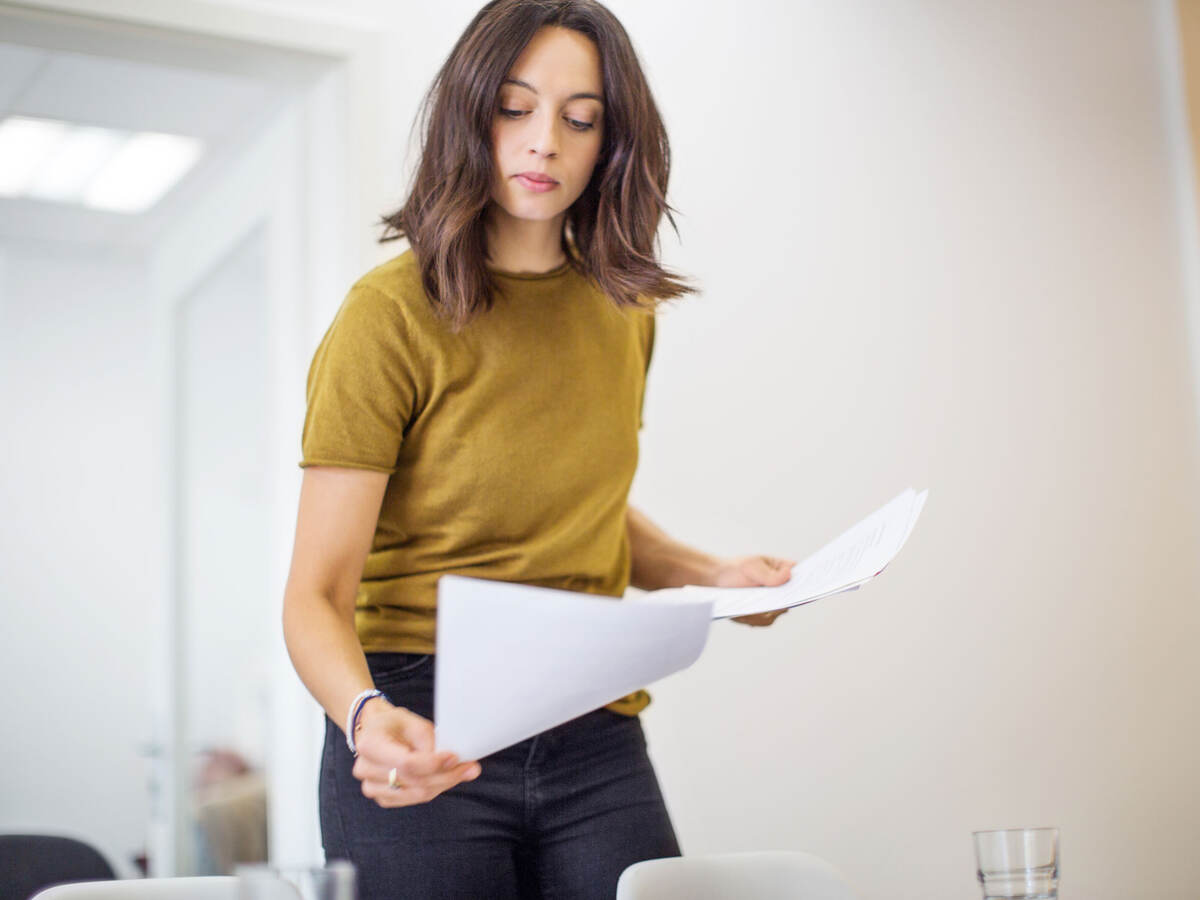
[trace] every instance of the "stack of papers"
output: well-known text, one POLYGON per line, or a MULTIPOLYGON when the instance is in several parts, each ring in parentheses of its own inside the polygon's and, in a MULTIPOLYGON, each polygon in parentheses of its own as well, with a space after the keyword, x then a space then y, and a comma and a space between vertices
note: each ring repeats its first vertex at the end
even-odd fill
POLYGON ((790 581, 778 587, 714 588, 692 586, 648 592, 632 603, 574 592, 450 575, 439 578, 434 716, 437 748, 455 751, 461 759, 478 759, 589 712, 692 664, 704 649, 710 621, 804 604, 861 586, 882 572, 908 540, 928 494, 909 489, 794 567, 790 581))
POLYGON ((691 586, 647 592, 639 600, 643 602, 693 602, 704 599, 713 601, 713 619, 754 614, 805 604, 839 593, 856 589, 882 572, 906 542, 923 508, 928 491, 917 492, 910 487, 895 498, 794 567, 789 581, 777 587, 718 588, 691 586))

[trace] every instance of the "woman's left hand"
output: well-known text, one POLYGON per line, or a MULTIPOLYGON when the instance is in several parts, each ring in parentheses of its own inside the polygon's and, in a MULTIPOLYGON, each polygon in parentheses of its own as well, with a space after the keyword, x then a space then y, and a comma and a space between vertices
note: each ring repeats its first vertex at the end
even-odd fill
MULTIPOLYGON (((793 560, 761 555, 751 555, 723 560, 717 570, 713 585, 719 587, 777 586, 787 582, 791 576, 791 568, 797 563, 793 560)), ((784 608, 757 614, 731 617, 733 621, 753 626, 769 626, 788 609, 784 608)))

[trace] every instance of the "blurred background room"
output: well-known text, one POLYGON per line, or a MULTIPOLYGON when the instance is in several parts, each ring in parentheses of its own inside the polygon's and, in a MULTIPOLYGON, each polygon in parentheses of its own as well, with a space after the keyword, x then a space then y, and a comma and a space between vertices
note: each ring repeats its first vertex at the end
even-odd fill
MULTIPOLYGON (((909 484, 931 491, 920 525, 886 575, 864 589, 793 610, 769 630, 717 625, 695 666, 654 686, 643 722, 684 853, 769 849, 810 850, 837 865, 864 899, 977 897, 971 831, 1030 824, 1061 828, 1064 897, 1192 899, 1200 882, 1200 724, 1200 264, 1196 164, 1200 130, 1200 0, 861 0, 717 2, 609 0, 638 49, 672 141, 671 201, 680 233, 661 228, 664 261, 703 290, 661 311, 632 500, 675 537, 722 555, 764 550, 800 559, 909 484)), ((312 352, 353 280, 407 245, 376 242, 378 217, 398 206, 415 163, 413 121, 424 91, 481 0, 0 0, 0 722, 0 834, 64 834, 96 847, 119 876, 226 873, 240 860, 297 864, 321 859, 315 785, 324 719, 290 667, 279 615, 295 524, 305 379, 312 352)))

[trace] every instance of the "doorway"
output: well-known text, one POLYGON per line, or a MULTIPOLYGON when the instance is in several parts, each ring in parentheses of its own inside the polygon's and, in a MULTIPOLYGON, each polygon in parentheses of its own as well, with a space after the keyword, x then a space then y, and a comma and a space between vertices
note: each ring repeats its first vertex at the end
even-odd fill
POLYGON ((275 862, 320 859, 314 787, 324 718, 291 671, 278 624, 300 481, 298 458, 305 372, 331 297, 340 295, 371 249, 359 198, 371 195, 371 165, 351 164, 375 144, 363 86, 372 83, 372 36, 339 23, 319 30, 276 13, 196 17, 196 5, 148 2, 116 15, 100 0, 0 6, 0 113, 88 127, 189 136, 205 145, 200 159, 156 205, 135 215, 22 196, 0 196, 0 352, 4 361, 1 411, 17 437, 0 450, 9 472, 0 500, 6 509, 0 575, 6 603, 0 679, 18 687, 1 701, 7 721, 37 723, 0 749, 0 830, 69 833, 97 846, 122 876, 214 873, 230 860, 199 821, 217 783, 261 789, 266 850, 275 862))

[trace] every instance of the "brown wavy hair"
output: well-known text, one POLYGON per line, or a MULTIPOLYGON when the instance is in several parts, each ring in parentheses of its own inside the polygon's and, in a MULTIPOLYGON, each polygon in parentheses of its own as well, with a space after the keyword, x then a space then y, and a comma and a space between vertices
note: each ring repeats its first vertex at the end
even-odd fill
POLYGON ((501 84, 533 35, 544 26, 557 26, 577 31, 596 43, 601 61, 606 121, 600 151, 590 182, 565 214, 561 246, 571 266, 594 282, 619 307, 653 305, 697 290, 659 264, 658 226, 664 214, 679 235, 666 195, 670 163, 668 136, 630 39, 618 19, 597 0, 491 0, 475 15, 443 64, 425 96, 416 123, 422 128, 421 156, 402 208, 380 219, 386 227, 379 243, 407 236, 420 268, 423 286, 436 311, 452 321, 455 330, 493 305, 493 292, 500 289, 486 266, 485 210, 490 201, 493 172, 491 133, 501 84))

